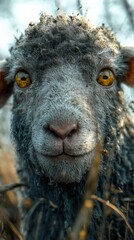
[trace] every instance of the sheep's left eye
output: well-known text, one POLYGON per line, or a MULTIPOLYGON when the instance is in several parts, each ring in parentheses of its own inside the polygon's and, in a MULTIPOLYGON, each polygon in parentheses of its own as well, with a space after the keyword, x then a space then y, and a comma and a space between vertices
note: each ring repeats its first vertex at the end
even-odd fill
POLYGON ((19 71, 16 75, 15 77, 16 85, 17 83, 18 87, 23 88, 25 88, 29 86, 29 84, 30 86, 32 82, 30 77, 28 73, 27 72, 22 70, 23 71, 19 71))
POLYGON ((102 85, 105 86, 111 86, 113 83, 115 79, 114 75, 112 71, 108 69, 105 69, 101 71, 98 77, 97 82, 102 85))

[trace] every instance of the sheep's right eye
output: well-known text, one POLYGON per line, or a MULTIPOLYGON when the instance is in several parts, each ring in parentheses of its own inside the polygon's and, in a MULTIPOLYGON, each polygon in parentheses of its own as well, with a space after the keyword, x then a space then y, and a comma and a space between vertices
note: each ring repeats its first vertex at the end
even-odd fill
POLYGON ((103 69, 100 73, 98 77, 97 82, 101 85, 105 87, 111 86, 113 83, 115 79, 113 72, 109 69, 103 69))
POLYGON ((32 82, 29 74, 25 71, 21 71, 17 72, 17 73, 15 77, 16 84, 17 84, 19 88, 25 88, 31 85, 32 82))

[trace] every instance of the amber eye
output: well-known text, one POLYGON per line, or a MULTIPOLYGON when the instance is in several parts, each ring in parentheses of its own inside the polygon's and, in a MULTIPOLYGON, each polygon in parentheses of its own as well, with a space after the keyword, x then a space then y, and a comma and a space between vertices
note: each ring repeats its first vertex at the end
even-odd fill
POLYGON ((99 73, 99 75, 97 81, 98 83, 104 86, 111 86, 113 83, 115 78, 113 72, 109 69, 105 69, 103 70, 99 73))
POLYGON ((18 87, 23 88, 25 88, 29 86, 30 84, 31 86, 32 81, 31 83, 31 79, 29 75, 26 71, 20 70, 22 71, 17 72, 16 76, 15 77, 16 85, 17 83, 18 87))

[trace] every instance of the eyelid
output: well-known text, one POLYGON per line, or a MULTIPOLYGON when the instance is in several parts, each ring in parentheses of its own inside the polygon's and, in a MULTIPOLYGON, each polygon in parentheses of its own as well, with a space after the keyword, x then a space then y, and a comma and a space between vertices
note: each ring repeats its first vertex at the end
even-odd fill
POLYGON ((108 65, 103 65, 102 69, 101 67, 98 73, 101 73, 99 72, 106 70, 110 70, 115 76, 115 69, 112 67, 108 65))

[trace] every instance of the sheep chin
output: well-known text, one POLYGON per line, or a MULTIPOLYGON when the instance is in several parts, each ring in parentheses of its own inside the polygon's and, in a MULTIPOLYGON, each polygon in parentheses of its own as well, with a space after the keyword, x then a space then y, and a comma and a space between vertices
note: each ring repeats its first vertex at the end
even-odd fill
POLYGON ((36 152, 37 156, 38 162, 39 163, 42 174, 43 175, 49 178, 51 182, 58 182, 67 184, 68 183, 76 182, 80 182, 82 178, 82 177, 90 168, 95 155, 96 150, 94 149, 88 153, 78 156, 72 156, 74 157, 68 156, 63 156, 62 158, 62 155, 58 157, 45 156, 41 154, 37 153, 36 152))

